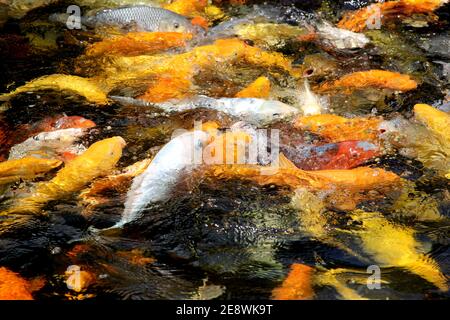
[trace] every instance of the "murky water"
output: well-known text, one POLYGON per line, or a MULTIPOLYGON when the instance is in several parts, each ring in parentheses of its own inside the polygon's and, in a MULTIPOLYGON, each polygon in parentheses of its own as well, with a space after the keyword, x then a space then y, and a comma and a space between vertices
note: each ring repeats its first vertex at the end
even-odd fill
MULTIPOLYGON (((126 179, 118 186, 103 190, 86 200, 77 192, 48 203, 35 215, 18 213, 0 216, 0 265, 29 280, 43 278, 43 285, 32 294, 35 299, 267 299, 272 297, 274 288, 281 286, 293 264, 308 265, 316 271, 316 280, 310 279, 315 299, 341 299, 346 297, 335 283, 324 280, 328 270, 342 270, 340 283, 360 297, 370 299, 449 299, 448 278, 450 273, 449 222, 450 197, 447 179, 414 157, 408 158, 397 149, 387 154, 374 157, 357 164, 391 171, 413 185, 406 200, 397 202, 399 189, 381 197, 368 198, 358 203, 359 215, 343 208, 328 208, 324 211, 300 210, 291 204, 296 189, 275 184, 265 185, 235 177, 221 178, 194 172, 179 181, 169 200, 146 206, 142 217, 119 230, 95 232, 112 226, 120 219, 132 178, 126 179), (373 265, 381 267, 381 289, 370 290, 367 285, 367 267, 373 265), (418 255, 417 261, 400 261, 394 266, 392 256, 408 250, 418 255), (79 291, 70 288, 71 265, 87 274, 72 274, 82 287, 79 291), (425 211, 433 205, 441 219, 422 219, 425 211), (367 212, 380 212, 384 220, 367 216, 367 212)), ((375 69, 388 70, 417 77, 421 81, 417 89, 403 93, 387 89, 361 89, 350 95, 338 91, 323 95, 329 112, 348 117, 375 115, 390 120, 399 115, 410 118, 415 103, 427 103, 448 112, 450 54, 437 48, 437 35, 448 38, 449 17, 447 5, 434 12, 435 18, 418 14, 401 23, 366 32, 372 43, 363 49, 341 50, 316 42, 300 42, 290 38, 285 41, 262 41, 259 36, 244 35, 246 44, 286 55, 307 76, 314 92, 318 85, 357 71, 375 69)), ((132 57, 125 73, 121 62, 106 54, 96 57, 84 56, 85 46, 101 39, 91 30, 67 30, 66 26, 48 22, 50 13, 64 12, 70 2, 56 1, 48 6, 40 7, 4 23, 0 35, 0 92, 9 92, 38 77, 57 73, 98 78, 111 95, 140 96, 153 84, 158 73, 120 80, 131 69, 145 67, 132 57)), ((177 129, 192 130, 195 121, 215 121, 227 129, 238 121, 231 116, 214 110, 203 109, 171 115, 159 114, 134 106, 125 106, 115 103, 100 107, 78 95, 69 95, 53 90, 20 94, 4 104, 0 116, 1 158, 5 161, 17 135, 44 119, 63 115, 84 117, 96 123, 79 141, 85 147, 105 138, 120 136, 128 143, 116 167, 123 168, 155 155, 177 129)), ((299 107, 297 81, 288 72, 263 65, 252 65, 243 59, 231 62, 215 59, 194 76, 195 87, 190 94, 205 95, 216 98, 233 97, 244 87, 260 76, 267 76, 272 83, 271 98, 299 107)), ((345 10, 356 10, 376 1, 248 1, 246 5, 231 5, 224 1, 215 2, 226 15, 210 21, 213 27, 233 17, 242 18, 262 8, 276 8, 277 18, 269 17, 273 23, 304 27, 306 21, 313 25, 317 15, 333 24, 337 23, 345 10)), ((281 151, 298 166, 309 171, 318 160, 306 164, 300 145, 314 146, 330 143, 318 134, 294 128, 291 123, 280 121, 266 126, 280 131, 281 151)), ((1 210, 6 210, 25 194, 34 191, 35 184, 55 177, 56 169, 36 178, 0 185, 1 210)), ((166 56, 174 56, 195 49, 195 42, 184 47, 167 50, 166 56)), ((83 12, 89 9, 85 2, 80 1, 83 12)))

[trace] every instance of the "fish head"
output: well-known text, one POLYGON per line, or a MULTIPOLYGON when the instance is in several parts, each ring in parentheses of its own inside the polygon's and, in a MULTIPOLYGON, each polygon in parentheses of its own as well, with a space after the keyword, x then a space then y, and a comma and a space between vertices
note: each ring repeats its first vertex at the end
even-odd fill
POLYGON ((86 152, 82 155, 87 158, 91 159, 92 163, 98 163, 98 170, 101 172, 110 170, 118 162, 122 155, 122 151, 126 144, 125 140, 121 137, 118 136, 106 139, 97 142, 90 146, 86 152))

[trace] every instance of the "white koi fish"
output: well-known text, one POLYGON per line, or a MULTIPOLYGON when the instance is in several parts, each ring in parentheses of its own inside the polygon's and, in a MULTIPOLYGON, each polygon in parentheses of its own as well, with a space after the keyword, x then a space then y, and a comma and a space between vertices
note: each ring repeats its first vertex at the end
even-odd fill
POLYGON ((119 228, 128 223, 137 219, 148 204, 168 200, 172 194, 171 192, 178 182, 183 174, 192 170, 201 163, 203 147, 207 142, 209 135, 202 131, 195 131, 183 134, 173 139, 160 150, 144 173, 134 178, 132 185, 127 194, 124 211, 121 220, 112 228, 119 228))
POLYGON ((253 98, 223 98, 217 99, 204 96, 199 96, 193 99, 174 102, 167 102, 154 104, 142 100, 125 97, 111 96, 111 99, 125 105, 129 105, 147 107, 153 107, 161 110, 167 113, 175 113, 204 108, 218 111, 239 119, 248 123, 259 126, 266 125, 281 120, 290 119, 299 113, 298 109, 278 101, 253 98))
MULTIPOLYGON (((80 144, 76 144, 76 141, 81 137, 86 134, 86 130, 83 128, 70 128, 48 132, 43 132, 33 137, 31 137, 23 142, 12 147, 10 151, 8 160, 20 159, 33 154, 44 154, 48 152, 52 153, 61 154, 65 152, 69 152, 78 155, 84 152, 86 148, 80 144)), ((53 155, 49 154, 50 158, 53 155)))

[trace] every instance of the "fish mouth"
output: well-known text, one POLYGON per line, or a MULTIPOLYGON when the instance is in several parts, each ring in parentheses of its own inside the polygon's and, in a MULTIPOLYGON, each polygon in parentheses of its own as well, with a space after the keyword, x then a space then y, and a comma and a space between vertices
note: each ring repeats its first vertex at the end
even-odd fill
POLYGON ((115 137, 117 141, 120 145, 121 147, 125 147, 127 144, 126 142, 122 137, 118 136, 116 137, 115 137))

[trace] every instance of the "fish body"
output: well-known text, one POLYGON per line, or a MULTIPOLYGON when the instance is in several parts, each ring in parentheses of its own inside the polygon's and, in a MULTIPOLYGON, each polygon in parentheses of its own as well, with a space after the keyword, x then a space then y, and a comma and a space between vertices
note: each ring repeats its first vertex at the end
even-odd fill
POLYGON ((324 170, 347 169, 351 169, 359 166, 380 154, 379 147, 369 142, 363 141, 343 141, 345 142, 334 143, 317 146, 313 146, 281 147, 282 152, 299 168, 303 170, 324 170))
POLYGON ((122 218, 114 227, 119 228, 139 217, 139 216, 148 204, 166 200, 170 198, 171 192, 180 179, 181 175, 195 168, 196 164, 195 153, 202 154, 203 147, 206 143, 209 135, 202 131, 195 131, 183 134, 175 138, 165 145, 155 157, 144 173, 134 179, 126 198, 125 207, 122 218))
POLYGON ((58 116, 54 117, 49 117, 37 122, 30 125, 21 126, 20 130, 24 130, 27 131, 28 135, 33 135, 38 134, 42 132, 46 132, 64 129, 75 128, 90 128, 95 127, 95 123, 92 121, 82 117, 78 116, 58 116))
POLYGON ((199 109, 209 109, 218 111, 254 125, 265 125, 280 120, 288 119, 298 114, 299 110, 293 107, 278 101, 253 98, 223 98, 217 99, 204 96, 200 96, 194 99, 177 102, 170 102, 154 104, 148 103, 142 100, 130 98, 112 96, 111 99, 126 104, 154 107, 159 109, 167 113, 177 113, 199 109))
POLYGON ((32 291, 32 284, 28 281, 24 279, 18 274, 4 267, 0 267, 0 300, 33 300, 32 291))
POLYGON ((415 237, 415 231, 407 227, 394 224, 378 213, 365 213, 356 209, 353 216, 354 219, 361 222, 363 228, 359 233, 363 248, 381 267, 401 267, 423 278, 433 284, 444 292, 448 290, 448 285, 446 276, 442 273, 437 262, 420 250, 423 246, 415 237))
POLYGON ((12 160, 8 161, 0 162, 0 185, 9 183, 17 181, 21 179, 30 179, 36 177, 37 175, 45 173, 61 165, 61 161, 53 159, 48 159, 30 158, 32 157, 18 160, 12 160))
POLYGON ((58 172, 54 178, 47 182, 43 182, 37 185, 34 193, 15 202, 14 207, 5 213, 23 212, 32 213, 37 213, 47 202, 60 199, 80 190, 94 179, 106 175, 114 169, 122 154, 122 150, 126 144, 123 138, 119 137, 115 137, 99 141, 91 145, 84 153, 67 164, 58 172))
POLYGON ((331 142, 337 142, 354 140, 369 141, 373 142, 377 141, 380 131, 380 127, 382 123, 382 119, 378 118, 346 118, 331 114, 322 114, 313 116, 297 118, 294 126, 299 129, 310 131, 323 137, 331 142))
POLYGON ((95 28, 100 27, 109 27, 130 28, 134 31, 161 32, 172 32, 195 33, 197 29, 186 18, 176 13, 166 9, 142 5, 136 6, 126 6, 119 8, 102 10, 91 17, 86 17, 82 20, 86 26, 95 28))
POLYGON ((414 108, 415 121, 411 121, 401 117, 382 122, 381 128, 384 132, 381 138, 396 147, 402 155, 411 158, 415 158, 422 162, 426 167, 436 170, 440 174, 446 176, 450 169, 450 136, 448 133, 448 128, 450 124, 450 116, 445 112, 424 104, 417 104, 414 108))
POLYGON ((39 91, 44 90, 54 90, 58 92, 62 91, 71 94, 81 95, 86 98, 87 101, 99 105, 104 105, 108 103, 106 95, 98 85, 91 80, 76 76, 61 74, 53 74, 51 75, 43 76, 30 81, 24 85, 19 87, 10 93, 0 94, 0 101, 8 101, 19 94, 39 91))
POLYGON ((75 142, 87 132, 81 128, 71 128, 69 129, 65 129, 48 132, 43 132, 35 136, 28 139, 23 142, 12 147, 9 154, 9 160, 20 159, 34 153, 45 154, 46 150, 52 153, 61 154, 65 152, 72 152, 78 155, 86 150, 82 145, 75 146, 75 142))
POLYGON ((65 129, 76 128, 82 128, 86 129, 94 127, 96 124, 92 121, 79 116, 57 116, 53 117, 48 117, 32 124, 20 125, 13 132, 9 127, 7 123, 2 123, 0 120, 0 127, 3 127, 4 135, 0 132, 0 156, 7 156, 12 146, 23 143, 25 141, 29 138, 44 132, 48 132, 65 129))
POLYGON ((322 42, 326 45, 339 49, 353 49, 364 48, 370 41, 364 34, 360 33, 353 32, 345 29, 337 28, 327 23, 324 23, 317 26, 317 32, 322 42))

